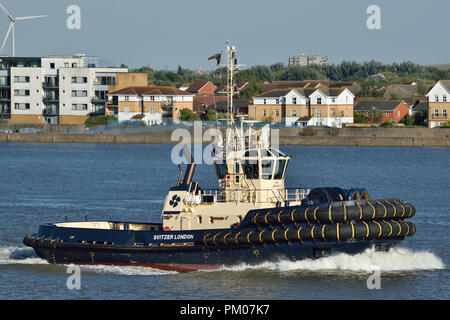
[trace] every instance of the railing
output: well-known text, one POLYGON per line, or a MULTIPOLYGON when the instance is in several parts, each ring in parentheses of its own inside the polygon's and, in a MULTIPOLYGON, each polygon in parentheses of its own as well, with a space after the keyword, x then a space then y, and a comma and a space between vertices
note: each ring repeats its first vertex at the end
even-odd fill
POLYGON ((200 196, 212 196, 215 202, 246 202, 244 203, 253 202, 275 202, 279 201, 283 202, 288 201, 292 201, 301 202, 310 193, 310 189, 288 188, 284 189, 229 189, 231 190, 223 189, 203 189, 200 196), (258 201, 257 193, 264 195, 267 201, 258 201))

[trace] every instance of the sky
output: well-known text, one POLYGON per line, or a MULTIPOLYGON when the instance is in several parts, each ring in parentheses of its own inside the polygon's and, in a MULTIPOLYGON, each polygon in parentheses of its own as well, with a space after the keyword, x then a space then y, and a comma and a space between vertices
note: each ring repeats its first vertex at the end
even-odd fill
MULTIPOLYGON (((409 61, 420 64, 435 64, 450 63, 450 38, 448 18, 450 10, 450 0, 263 0, 158 0, 0 0, 13 17, 47 14, 46 18, 31 20, 17 21, 15 25, 16 56, 72 55, 82 53, 99 57, 103 66, 117 66, 123 63, 131 68, 149 66, 155 69, 177 70, 178 65, 191 69, 199 68, 206 71, 215 69, 215 62, 206 59, 224 49, 226 40, 237 47, 240 62, 248 67, 256 65, 268 65, 279 62, 287 64, 288 57, 303 53, 327 55, 331 64, 354 60, 360 62, 374 60, 386 63, 409 61), (71 15, 65 11, 72 5, 80 7, 80 29, 69 29, 66 24, 71 15), (370 5, 377 5, 380 10, 380 29, 369 29, 366 22, 373 17, 373 11, 366 13, 370 5)), ((9 18, 0 11, 0 37, 2 42, 9 25, 9 18)), ((11 55, 11 38, 7 43, 0 55, 11 55)))

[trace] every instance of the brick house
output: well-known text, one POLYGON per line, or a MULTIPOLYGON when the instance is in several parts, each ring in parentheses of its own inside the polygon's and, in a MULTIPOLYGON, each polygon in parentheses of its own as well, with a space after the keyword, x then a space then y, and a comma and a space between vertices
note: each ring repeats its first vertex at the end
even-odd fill
POLYGON ((377 111, 381 112, 382 118, 381 123, 391 120, 395 123, 399 123, 401 119, 405 117, 408 114, 410 114, 410 109, 404 100, 396 100, 374 99, 362 99, 354 106, 354 111, 358 112, 363 113, 370 119, 377 111))
POLYGON ((214 94, 214 93, 217 88, 216 86, 209 81, 204 81, 200 80, 192 83, 185 91, 190 93, 197 94, 214 94))

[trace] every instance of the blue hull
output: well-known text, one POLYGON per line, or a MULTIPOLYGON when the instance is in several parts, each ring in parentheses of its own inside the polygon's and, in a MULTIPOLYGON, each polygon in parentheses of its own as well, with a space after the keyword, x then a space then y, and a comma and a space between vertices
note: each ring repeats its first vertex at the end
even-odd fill
MULTIPOLYGON (((341 252, 351 254, 359 253, 371 247, 384 250, 394 245, 405 237, 372 240, 318 241, 311 241, 285 242, 266 244, 248 244, 213 246, 207 246, 203 242, 205 235, 214 231, 219 232, 225 230, 169 231, 154 230, 148 231, 116 230, 103 230, 76 228, 58 227, 52 224, 40 226, 38 234, 27 236, 24 240, 25 244, 34 248, 38 256, 53 264, 78 264, 125 265, 144 266, 167 270, 171 270, 183 272, 204 269, 215 269, 225 266, 237 265, 243 263, 250 264, 287 259, 292 261, 322 257, 341 252)), ((160 226, 155 224, 155 230, 160 226)))

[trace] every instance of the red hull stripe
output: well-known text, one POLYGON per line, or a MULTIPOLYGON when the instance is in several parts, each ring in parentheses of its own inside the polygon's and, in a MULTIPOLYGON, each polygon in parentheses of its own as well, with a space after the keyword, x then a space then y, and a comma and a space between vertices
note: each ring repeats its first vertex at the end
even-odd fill
POLYGON ((148 267, 167 271, 188 272, 196 271, 201 270, 215 270, 219 269, 222 265, 194 264, 180 264, 170 263, 166 264, 160 263, 109 263, 107 262, 103 263, 95 262, 97 263, 81 262, 64 262, 65 265, 71 264, 80 265, 97 265, 120 266, 131 266, 148 267))

